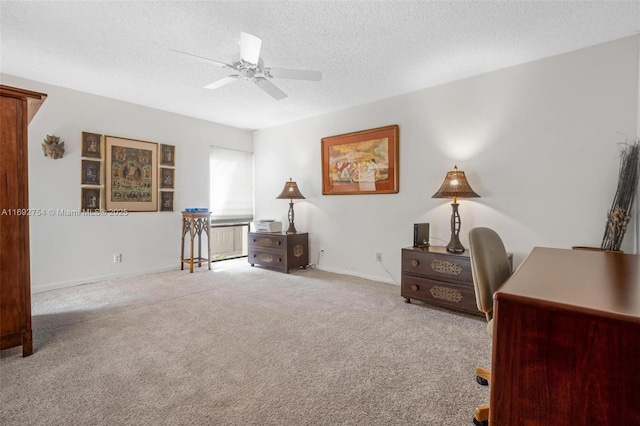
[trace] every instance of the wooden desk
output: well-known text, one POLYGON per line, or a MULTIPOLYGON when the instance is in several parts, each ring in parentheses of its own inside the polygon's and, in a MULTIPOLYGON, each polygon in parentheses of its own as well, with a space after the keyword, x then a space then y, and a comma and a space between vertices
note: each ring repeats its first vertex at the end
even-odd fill
POLYGON ((181 259, 181 270, 183 270, 186 262, 190 267, 190 273, 193 273, 194 262, 197 262, 200 268, 202 261, 206 260, 209 270, 211 269, 210 252, 210 235, 209 231, 210 225, 210 212, 182 212, 182 236, 181 259), (207 245, 206 258, 202 258, 201 247, 201 236, 204 232, 207 237, 207 245), (184 253, 185 237, 188 232, 190 236, 190 257, 186 259, 184 253), (198 242, 198 256, 194 258, 194 240, 197 236, 198 242))
POLYGON ((581 425, 640 425, 640 293, 640 257, 636 255, 546 248, 535 248, 506 284, 494 295, 495 325, 493 346, 490 421, 491 426, 534 425, 546 426, 581 425))

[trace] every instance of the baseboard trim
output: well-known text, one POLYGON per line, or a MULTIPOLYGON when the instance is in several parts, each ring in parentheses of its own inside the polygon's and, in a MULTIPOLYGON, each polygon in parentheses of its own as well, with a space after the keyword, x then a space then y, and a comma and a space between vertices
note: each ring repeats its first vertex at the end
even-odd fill
POLYGON ((45 284, 32 286, 31 291, 34 294, 59 289, 71 287, 103 281, 116 278, 122 278, 154 273, 166 272, 179 269, 179 267, 172 267, 158 268, 121 273, 110 274, 106 275, 84 278, 76 280, 45 284))
POLYGON ((321 270, 350 276, 354 276, 370 280, 372 281, 381 282, 394 285, 399 286, 396 282, 389 278, 388 277, 374 276, 366 274, 362 274, 351 270, 344 270, 336 268, 327 267, 320 265, 316 265, 315 268, 321 270))

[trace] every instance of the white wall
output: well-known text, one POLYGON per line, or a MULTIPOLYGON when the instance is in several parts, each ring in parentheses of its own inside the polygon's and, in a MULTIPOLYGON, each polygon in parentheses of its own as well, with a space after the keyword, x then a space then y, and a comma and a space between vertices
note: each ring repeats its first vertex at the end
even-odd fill
MULTIPOLYGON (((483 198, 459 200, 462 222, 461 241, 468 248, 467 231, 476 226, 490 226, 499 232, 517 264, 536 246, 569 248, 575 245, 600 246, 607 213, 615 192, 619 164, 617 143, 625 140, 619 133, 635 137, 638 128, 639 36, 629 38, 423 90, 391 99, 290 124, 254 132, 256 190, 256 218, 286 217, 288 202, 275 199, 290 176, 297 182, 306 199, 295 201, 296 227, 299 232, 309 232, 311 262, 316 263, 320 248, 326 251, 318 263, 320 268, 391 282, 391 278, 375 260, 374 252, 382 252, 383 265, 399 283, 401 248, 412 245, 412 224, 418 222, 430 222, 433 245, 445 245, 449 241, 451 208, 448 200, 431 199, 447 172, 456 165, 465 172, 472 187, 483 198), (400 129, 400 192, 396 194, 322 196, 320 138, 397 123, 400 129)), ((625 251, 633 251, 633 229, 622 244, 625 251)))
MULTIPOLYGON (((176 212, 132 213, 126 217, 35 217, 31 218, 32 288, 34 292, 118 276, 177 268, 179 264, 181 209, 208 205, 209 181, 208 153, 210 145, 255 151, 256 217, 286 219, 288 201, 275 199, 289 176, 296 180, 307 199, 295 201, 296 228, 310 233, 310 262, 317 263, 320 248, 326 251, 318 267, 389 282, 393 281, 375 259, 374 252, 382 252, 384 268, 399 282, 401 248, 412 245, 412 223, 431 222, 432 245, 445 245, 449 238, 450 201, 430 198, 454 164, 465 171, 472 186, 483 198, 460 200, 463 245, 468 246, 467 231, 476 225, 496 228, 519 264, 534 246, 569 247, 573 245, 599 246, 617 181, 619 132, 634 137, 639 129, 640 36, 636 36, 582 50, 404 95, 399 97, 254 133, 1 74, 2 84, 43 92, 49 96, 29 127, 30 206, 35 209, 78 209, 80 205, 80 136, 85 131, 176 145, 176 212), (325 196, 321 194, 320 138, 384 125, 400 125, 400 193, 387 195, 325 196), (47 134, 61 135, 67 149, 63 160, 45 158, 40 145, 47 134), (113 253, 123 253, 123 264, 113 264, 113 253)), ((635 230, 630 230, 622 249, 632 253, 635 230)))
POLYGON ((187 207, 209 207, 209 145, 252 151, 252 134, 246 131, 174 114, 6 75, 0 75, 2 84, 45 93, 49 95, 29 127, 29 196, 31 209, 59 209, 78 210, 80 206, 81 133, 85 131, 167 144, 176 145, 176 166, 174 212, 132 212, 126 217, 62 217, 58 216, 32 217, 30 221, 31 274, 33 292, 99 280, 109 277, 179 268, 181 232, 181 210, 187 207), (41 145, 47 134, 55 134, 65 141, 66 151, 62 159, 54 160, 44 157, 41 145), (113 264, 114 253, 122 253, 123 263, 113 264))

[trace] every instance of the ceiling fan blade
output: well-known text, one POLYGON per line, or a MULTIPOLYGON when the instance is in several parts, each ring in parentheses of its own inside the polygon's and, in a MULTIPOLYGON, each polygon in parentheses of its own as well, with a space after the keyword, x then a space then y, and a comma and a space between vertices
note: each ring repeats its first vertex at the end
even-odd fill
POLYGON ((272 78, 277 78, 292 79, 314 81, 319 81, 322 79, 322 75, 320 71, 302 70, 291 69, 273 68, 267 68, 264 70, 264 74, 272 78))
POLYGON ((209 89, 215 89, 221 87, 234 81, 238 79, 240 75, 231 75, 226 77, 209 84, 204 86, 204 88, 209 89))
POLYGON ((211 59, 200 56, 193 54, 173 49, 168 49, 174 52, 189 56, 196 59, 196 60, 207 63, 212 64, 225 68, 233 68, 233 66, 229 64, 211 59))
POLYGON ((280 100, 288 96, 276 86, 264 77, 259 77, 254 80, 255 84, 270 95, 277 100, 280 100))
POLYGON ((241 38, 240 42, 241 50, 241 59, 246 62, 252 64, 258 64, 260 53, 262 41, 261 39, 251 34, 247 33, 241 32, 241 38))

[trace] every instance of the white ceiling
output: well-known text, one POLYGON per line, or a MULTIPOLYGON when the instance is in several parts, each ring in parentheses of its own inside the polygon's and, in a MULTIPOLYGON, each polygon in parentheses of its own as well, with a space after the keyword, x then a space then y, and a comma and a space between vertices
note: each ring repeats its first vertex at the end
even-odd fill
POLYGON ((245 129, 261 129, 312 116, 364 104, 416 90, 640 33, 640 1, 489 2, 375 1, 290 1, 130 2, 0 1, 0 72, 245 129), (289 96, 277 102, 249 81, 238 81, 213 91, 201 87, 229 74, 227 70, 169 51, 174 49, 230 63, 238 59, 240 31, 256 35, 263 40, 261 55, 268 67, 321 70, 323 81, 272 80, 289 96))

